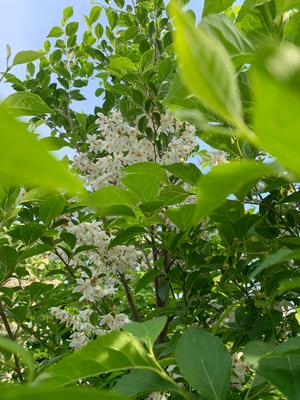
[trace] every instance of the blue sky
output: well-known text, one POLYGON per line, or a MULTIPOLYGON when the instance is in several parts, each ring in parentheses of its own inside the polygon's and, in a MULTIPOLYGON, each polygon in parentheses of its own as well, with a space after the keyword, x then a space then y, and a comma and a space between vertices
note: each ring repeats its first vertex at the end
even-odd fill
MULTIPOLYGON (((91 0, 0 0, 1 9, 0 18, 0 70, 4 70, 6 59, 6 43, 11 44, 13 55, 21 50, 36 50, 42 48, 45 39, 51 28, 55 25, 59 25, 61 18, 63 9, 68 6, 74 6, 74 20, 78 20, 84 24, 84 14, 88 14, 91 7, 91 0)), ((203 5, 203 0, 190 0, 190 6, 200 18, 203 5)), ((8 85, 0 84, 0 99, 6 97, 10 92, 8 85)), ((25 66, 18 66, 11 71, 17 75, 23 74, 25 70, 25 66)), ((82 106, 86 111, 93 111, 88 107, 89 103, 85 102, 82 106)))
MULTIPOLYGON (((1 9, 0 18, 0 37, 1 65, 3 58, 3 53, 6 43, 10 43, 14 49, 16 51, 28 48, 36 49, 42 46, 43 40, 49 32, 50 27, 59 23, 62 13, 63 8, 67 6, 74 6, 75 16, 79 20, 83 20, 83 14, 89 12, 91 0, 0 0, 1 9)), ((191 0, 190 4, 197 14, 201 13, 203 2, 202 0, 191 0)))

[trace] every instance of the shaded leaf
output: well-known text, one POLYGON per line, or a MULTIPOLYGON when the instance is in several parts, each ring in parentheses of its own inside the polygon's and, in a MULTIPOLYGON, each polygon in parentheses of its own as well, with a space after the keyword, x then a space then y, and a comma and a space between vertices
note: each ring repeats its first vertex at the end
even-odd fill
POLYGON ((176 350, 176 358, 180 371, 187 382, 200 392, 207 400, 221 400, 225 399, 229 388, 231 373, 231 358, 226 348, 219 338, 200 329, 192 328, 188 328, 183 334, 178 343, 176 350))

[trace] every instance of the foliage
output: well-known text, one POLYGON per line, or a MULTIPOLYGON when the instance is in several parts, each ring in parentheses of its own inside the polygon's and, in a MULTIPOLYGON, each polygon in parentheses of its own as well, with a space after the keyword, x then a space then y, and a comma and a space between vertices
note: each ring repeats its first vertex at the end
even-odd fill
POLYGON ((21 51, 11 58, 11 48, 7 46, 7 67, 1 78, 13 91, 1 104, 0 219, 0 361, 1 395, 3 399, 157 399, 202 399, 206 400, 247 399, 299 399, 299 366, 300 252, 298 122, 300 54, 299 45, 300 2, 292 0, 246 0, 239 7, 229 0, 206 0, 200 24, 187 3, 137 0, 130 5, 121 0, 93 4, 83 27, 73 17, 73 6, 63 9, 61 24, 51 27, 43 49, 21 51), (93 113, 77 110, 86 107, 86 96, 92 89, 95 93, 93 113), (15 64, 26 66, 26 77, 18 77, 13 73, 15 64), (51 152, 61 150, 65 158, 58 162, 51 152))

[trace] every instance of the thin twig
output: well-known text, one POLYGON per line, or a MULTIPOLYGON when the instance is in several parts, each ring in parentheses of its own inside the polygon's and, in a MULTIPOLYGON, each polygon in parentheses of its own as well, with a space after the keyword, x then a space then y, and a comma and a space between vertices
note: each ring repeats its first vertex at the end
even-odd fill
MULTIPOLYGON (((12 331, 5 313, 5 310, 1 298, 0 300, 0 315, 6 330, 9 337, 12 341, 16 341, 15 335, 14 335, 12 331)), ((16 373, 21 384, 25 383, 24 382, 24 379, 22 374, 19 360, 18 355, 14 353, 15 368, 14 369, 16 373)))

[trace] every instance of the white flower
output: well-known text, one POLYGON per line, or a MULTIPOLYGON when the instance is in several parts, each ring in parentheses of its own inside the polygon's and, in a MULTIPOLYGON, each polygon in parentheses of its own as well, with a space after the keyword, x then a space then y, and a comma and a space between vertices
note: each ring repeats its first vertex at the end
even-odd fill
POLYGON ((64 323, 68 322, 70 318, 70 316, 68 312, 57 307, 53 307, 49 309, 50 313, 61 322, 64 323))
POLYGON ((72 339, 70 343, 70 347, 71 347, 75 349, 79 348, 86 344, 88 339, 84 333, 82 332, 75 332, 69 337, 72 339))
POLYGON ((107 325, 111 330, 113 327, 113 325, 114 319, 111 314, 107 314, 102 316, 100 321, 99 326, 102 326, 107 325))
POLYGON ((117 330, 121 328, 127 323, 130 321, 127 315, 122 313, 116 315, 114 320, 113 323, 113 329, 117 330))
POLYGON ((94 294, 94 289, 91 283, 91 281, 90 279, 86 279, 78 278, 80 279, 76 279, 77 286, 75 287, 73 291, 74 293, 77 292, 82 293, 82 295, 80 299, 80 301, 85 300, 92 300, 94 299, 93 292, 94 294))

